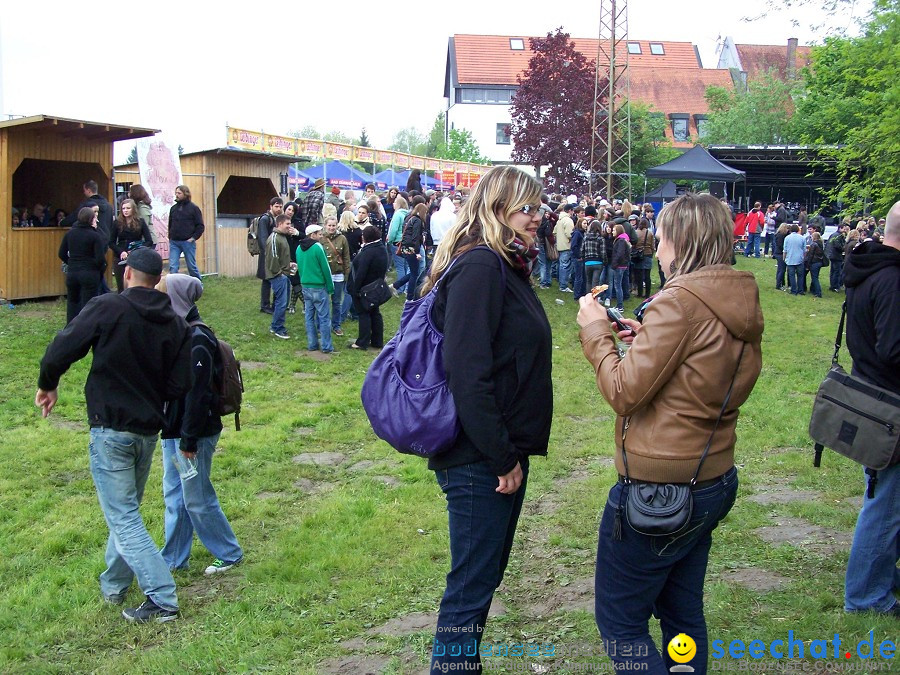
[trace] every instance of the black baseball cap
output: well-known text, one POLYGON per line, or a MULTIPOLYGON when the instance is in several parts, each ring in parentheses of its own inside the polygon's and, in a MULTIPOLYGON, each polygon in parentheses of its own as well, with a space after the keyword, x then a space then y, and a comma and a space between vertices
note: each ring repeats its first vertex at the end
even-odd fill
POLYGON ((163 264, 160 254, 151 248, 141 247, 131 252, 126 260, 126 265, 136 270, 144 273, 150 276, 159 276, 162 274, 163 264))

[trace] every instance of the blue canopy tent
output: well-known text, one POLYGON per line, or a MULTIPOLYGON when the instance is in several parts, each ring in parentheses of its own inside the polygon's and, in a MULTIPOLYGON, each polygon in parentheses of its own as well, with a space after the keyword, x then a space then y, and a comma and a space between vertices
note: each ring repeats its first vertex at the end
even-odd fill
MULTIPOLYGON (((390 186, 395 186, 404 189, 411 173, 411 170, 397 171, 391 169, 387 169, 378 173, 374 177, 390 186)), ((424 172, 420 174, 420 180, 424 188, 442 189, 443 185, 440 180, 429 177, 424 172)))
POLYGON ((338 160, 333 160, 322 165, 303 169, 303 173, 313 180, 324 178, 327 186, 344 189, 363 190, 368 183, 379 183, 372 176, 344 164, 338 160))
POLYGON ((307 174, 291 165, 288 166, 288 185, 294 187, 299 190, 306 190, 313 184, 314 180, 307 174))

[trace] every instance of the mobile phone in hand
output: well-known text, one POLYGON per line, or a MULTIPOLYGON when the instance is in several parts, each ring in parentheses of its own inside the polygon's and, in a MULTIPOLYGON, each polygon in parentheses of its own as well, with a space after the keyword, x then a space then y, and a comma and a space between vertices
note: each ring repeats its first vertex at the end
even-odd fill
POLYGON ((622 321, 624 317, 620 311, 613 307, 606 308, 607 315, 610 321, 616 324, 618 331, 626 331, 631 335, 635 334, 633 329, 622 321))

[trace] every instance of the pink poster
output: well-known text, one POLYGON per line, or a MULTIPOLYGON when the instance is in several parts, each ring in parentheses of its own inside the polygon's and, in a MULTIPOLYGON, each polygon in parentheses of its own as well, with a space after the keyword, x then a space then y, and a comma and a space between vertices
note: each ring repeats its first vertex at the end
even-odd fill
POLYGON ((168 219, 169 211, 174 202, 175 188, 183 182, 179 156, 177 150, 178 145, 169 143, 161 136, 150 137, 137 140, 137 149, 140 181, 151 197, 152 226, 158 236, 157 250, 164 259, 168 258, 169 251, 168 234, 168 219))

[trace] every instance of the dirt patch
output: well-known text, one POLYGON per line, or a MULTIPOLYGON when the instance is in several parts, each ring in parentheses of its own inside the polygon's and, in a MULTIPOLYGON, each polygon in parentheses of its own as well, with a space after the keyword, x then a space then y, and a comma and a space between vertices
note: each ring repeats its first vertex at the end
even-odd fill
POLYGON ((373 654, 371 655, 355 655, 331 660, 319 665, 320 671, 328 675, 380 675, 387 667, 390 662, 390 658, 382 655, 373 654))
POLYGON ((526 501, 524 506, 526 515, 552 515, 556 513, 561 505, 549 494, 541 494, 536 500, 530 501, 526 501))
POLYGON ((52 416, 48 418, 52 426, 56 428, 71 431, 87 431, 88 429, 87 425, 83 422, 69 420, 59 417, 52 416))
POLYGON ((60 472, 50 477, 48 482, 55 487, 62 487, 77 481, 89 479, 91 476, 89 470, 86 469, 69 472, 60 472))
POLYGON ((820 501, 824 498, 821 492, 805 490, 798 490, 785 485, 773 485, 747 498, 750 501, 761 505, 784 504, 795 502, 807 502, 820 501))
POLYGON ((856 511, 861 510, 863 503, 863 498, 862 494, 857 496, 848 497, 843 500, 846 504, 853 506, 856 511))
POLYGON ((318 482, 305 478, 301 478, 293 482, 293 487, 305 494, 314 494, 322 491, 332 486, 333 484, 329 482, 318 482))
POLYGON ((264 362, 252 361, 241 361, 241 367, 242 371, 247 370, 251 371, 254 370, 259 370, 267 367, 269 365, 264 362))
POLYGON ((392 476, 382 475, 377 476, 373 476, 372 478, 377 481, 381 482, 390 487, 398 487, 401 485, 401 481, 397 478, 392 476))
POLYGON ((425 630, 433 630, 437 624, 437 612, 418 612, 392 619, 383 625, 371 629, 367 631, 367 635, 378 635, 403 636, 425 630))
POLYGON ((297 352, 298 356, 304 356, 318 362, 326 362, 330 361, 332 357, 332 353, 323 353, 317 350, 313 351, 306 350, 306 351, 297 352))
POLYGON ((292 458, 292 462, 296 464, 308 464, 320 466, 335 466, 343 462, 345 458, 345 454, 334 452, 323 452, 321 453, 304 453, 297 455, 292 458))
POLYGON ((802 519, 789 517, 778 518, 776 525, 757 528, 754 532, 765 541, 774 546, 789 544, 821 556, 827 556, 849 549, 851 542, 851 534, 813 525, 802 519))
POLYGON ((308 380, 317 379, 318 375, 314 373, 302 372, 297 372, 293 373, 293 378, 304 380, 308 380))
POLYGON ((764 593, 779 589, 792 580, 779 574, 765 569, 757 568, 738 568, 740 569, 725 570, 718 575, 721 580, 731 583, 736 583, 755 591, 764 593))
POLYGON ((547 616, 558 611, 572 611, 581 610, 593 614, 594 608, 594 577, 584 577, 568 581, 557 581, 549 595, 528 607, 528 612, 533 615, 540 616, 547 616))
POLYGON ((589 478, 591 474, 586 469, 578 469, 568 475, 553 480, 554 484, 557 488, 563 488, 572 484, 584 481, 589 478))
POLYGON ((176 579, 178 586, 177 591, 180 599, 198 602, 207 599, 211 599, 224 596, 229 597, 237 596, 244 581, 242 574, 232 571, 199 579, 185 586, 180 579, 176 579))
POLYGON ((359 472, 366 471, 372 468, 376 465, 376 462, 369 460, 363 460, 354 464, 348 468, 348 471, 355 472, 359 472))
POLYGON ((364 638, 354 638, 352 639, 346 640, 340 643, 340 646, 347 651, 362 651, 367 650, 370 643, 364 638))
POLYGON ((293 435, 300 437, 305 437, 314 435, 315 431, 314 427, 301 427, 293 430, 293 435))
POLYGON ((504 602, 495 596, 492 601, 488 616, 491 617, 504 616, 507 612, 507 608, 504 602))
POLYGON ((610 415, 589 416, 567 415, 566 416, 569 420, 580 423, 600 423, 609 421, 614 418, 610 415))

